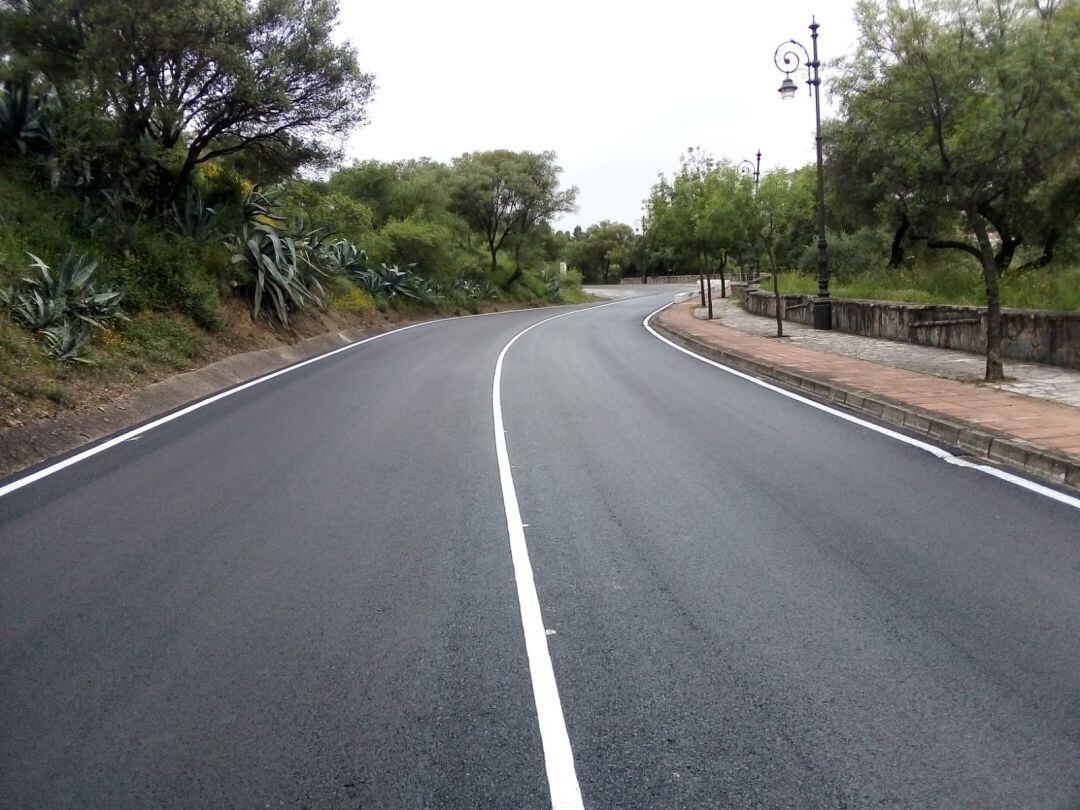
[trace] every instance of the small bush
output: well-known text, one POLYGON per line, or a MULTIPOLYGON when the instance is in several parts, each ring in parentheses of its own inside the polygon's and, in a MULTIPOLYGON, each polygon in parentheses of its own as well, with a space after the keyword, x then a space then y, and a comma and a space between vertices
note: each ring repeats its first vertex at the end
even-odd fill
POLYGON ((331 308, 341 312, 353 314, 364 314, 376 311, 376 303, 374 298, 368 293, 358 288, 344 279, 335 279, 333 283, 329 285, 329 291, 328 303, 331 308))
POLYGON ((168 364, 178 368, 184 367, 187 361, 195 356, 197 349, 197 343, 193 335, 181 324, 165 315, 145 313, 124 324, 120 331, 125 346, 142 360, 168 364))

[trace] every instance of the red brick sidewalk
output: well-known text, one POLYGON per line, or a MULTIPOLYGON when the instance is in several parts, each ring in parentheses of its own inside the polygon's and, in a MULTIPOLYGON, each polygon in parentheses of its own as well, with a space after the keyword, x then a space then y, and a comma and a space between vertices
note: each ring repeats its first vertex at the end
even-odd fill
POLYGON ((1080 488, 1080 410, 1069 406, 797 346, 780 339, 763 338, 715 323, 693 318, 693 303, 668 308, 652 322, 681 343, 711 349, 733 363, 846 405, 993 460, 1000 461, 1052 481, 1080 488))

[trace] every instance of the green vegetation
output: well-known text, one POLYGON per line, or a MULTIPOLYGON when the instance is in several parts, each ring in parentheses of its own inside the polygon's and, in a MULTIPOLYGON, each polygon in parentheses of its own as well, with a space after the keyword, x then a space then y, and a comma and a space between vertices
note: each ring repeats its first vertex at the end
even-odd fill
POLYGON ((74 395, 49 396, 51 378, 85 382, 185 366, 217 342, 236 345, 235 299, 247 301, 253 323, 248 339, 263 329, 292 331, 305 310, 331 311, 337 318, 372 319, 393 311, 406 315, 487 308, 506 302, 556 303, 582 300, 580 290, 557 271, 566 243, 551 230, 551 218, 573 209, 576 189, 562 189, 554 152, 470 152, 447 164, 425 159, 386 163, 367 160, 340 167, 340 135, 363 123, 375 83, 359 68, 353 47, 332 37, 338 6, 329 0, 181 0, 168 4, 132 4, 118 0, 59 0, 49 3, 0 3, 0 367, 0 395, 43 397, 62 404, 74 395))
MULTIPOLYGON (((882 268, 844 277, 830 285, 830 290, 836 297, 898 301, 932 304, 963 304, 981 306, 985 304, 985 290, 979 268, 971 263, 948 260, 927 261, 910 270, 882 268)), ((1045 272, 1008 276, 1001 280, 1001 296, 1004 304, 1010 307, 1062 311, 1080 311, 1080 267, 1068 267, 1045 272)), ((779 286, 788 293, 814 294, 817 290, 817 280, 813 274, 805 272, 786 272, 779 275, 779 286)))
MULTIPOLYGON (((833 295, 927 302, 979 304, 988 307, 987 379, 1000 379, 1001 305, 1080 311, 1080 6, 1074 3, 1035 4, 1013 0, 987 4, 971 0, 925 0, 919 3, 863 0, 855 6, 860 37, 855 55, 832 67, 832 90, 841 102, 842 117, 826 125, 824 136, 830 289, 833 295)), ((816 293, 816 167, 766 172, 758 187, 724 160, 714 161, 691 150, 672 180, 662 177, 647 201, 641 263, 651 272, 721 274, 730 260, 744 270, 772 270, 776 290, 816 293)))

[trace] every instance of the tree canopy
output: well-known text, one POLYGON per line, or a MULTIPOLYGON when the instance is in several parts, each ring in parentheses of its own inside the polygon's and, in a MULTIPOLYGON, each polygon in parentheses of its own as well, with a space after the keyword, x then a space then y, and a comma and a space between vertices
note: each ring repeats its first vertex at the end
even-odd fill
POLYGON ((835 86, 844 112, 834 153, 860 177, 911 238, 924 240, 930 247, 962 251, 979 262, 986 284, 989 319, 987 378, 1001 378, 998 277, 1009 268, 1017 248, 1026 243, 1040 244, 1048 257, 1066 225, 1075 222, 1080 207, 1078 150, 1080 137, 1080 8, 1075 3, 1038 5, 1012 0, 984 3, 977 0, 928 0, 920 5, 889 0, 881 5, 864 0, 855 9, 861 36, 855 57, 846 63, 835 86))
MULTIPOLYGON (((498 254, 512 236, 517 245, 558 214, 573 211, 577 188, 560 189, 558 179, 562 169, 555 164, 555 152, 536 153, 495 150, 484 152, 467 153, 454 160, 451 184, 451 209, 484 237, 489 252, 492 273, 496 271, 498 254)), ((515 269, 515 277, 521 273, 519 264, 515 269)))
POLYGON ((305 165, 326 165, 339 154, 340 139, 363 120, 373 89, 373 78, 359 69, 352 46, 332 41, 338 6, 333 0, 151 0, 134 4, 120 0, 13 0, 0 13, 4 49, 18 68, 41 75, 57 89, 66 109, 93 109, 109 126, 92 146, 99 156, 107 151, 108 170, 138 177, 144 185, 153 185, 161 205, 180 195, 197 164, 237 153, 257 154, 264 161, 292 169, 305 165))

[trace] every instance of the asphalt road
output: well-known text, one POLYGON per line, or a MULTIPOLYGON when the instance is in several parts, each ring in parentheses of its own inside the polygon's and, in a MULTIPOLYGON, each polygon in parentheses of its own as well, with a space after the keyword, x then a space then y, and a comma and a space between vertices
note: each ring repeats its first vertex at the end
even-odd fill
MULTIPOLYGON (((521 335, 503 359, 501 397, 506 443, 578 787, 586 807, 1080 807, 1080 511, 800 404, 678 353, 643 330, 641 319, 667 299, 646 297, 573 312, 521 335)), ((499 351, 522 329, 557 314, 549 310, 450 320, 391 334, 221 400, 0 498, 0 807, 545 807, 552 803, 518 596, 493 431, 492 378, 499 351)))

